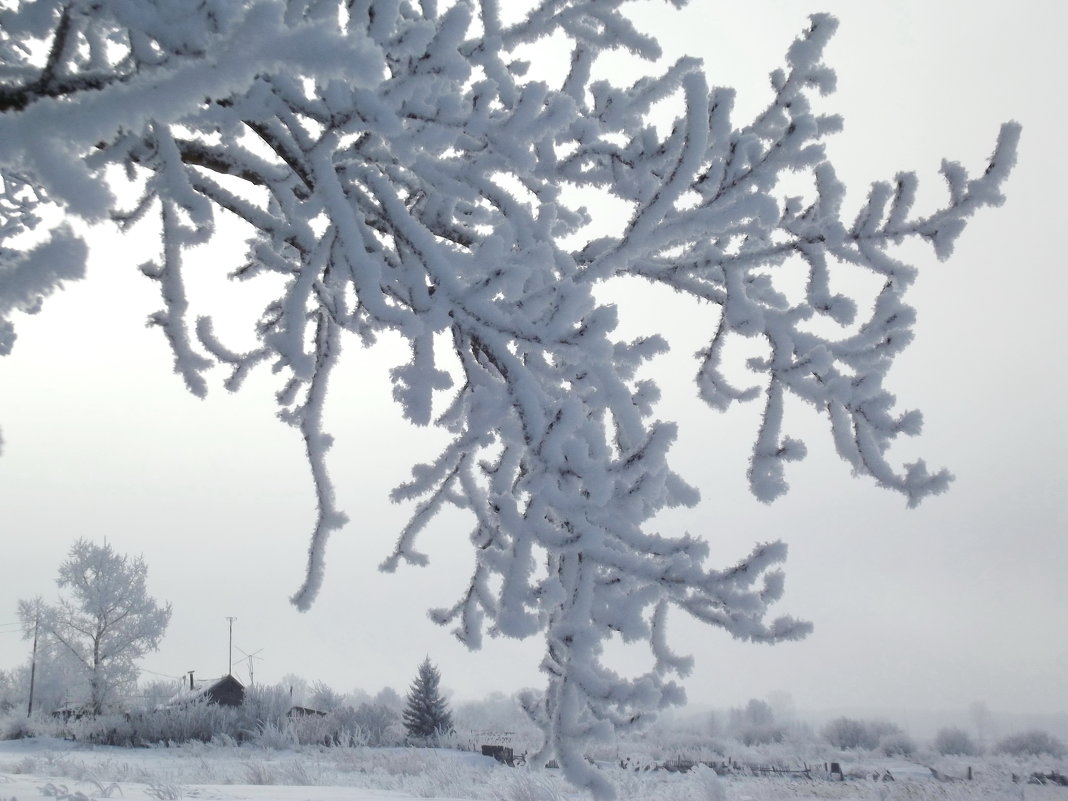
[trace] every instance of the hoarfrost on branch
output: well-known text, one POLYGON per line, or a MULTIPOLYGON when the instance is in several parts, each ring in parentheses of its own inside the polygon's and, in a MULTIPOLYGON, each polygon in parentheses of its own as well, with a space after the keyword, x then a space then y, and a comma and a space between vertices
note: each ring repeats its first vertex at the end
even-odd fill
POLYGON ((231 391, 259 364, 284 375, 279 415, 304 438, 318 501, 305 582, 292 601, 307 610, 321 587, 326 540, 348 520, 335 503, 322 416, 328 384, 348 332, 367 342, 388 329, 410 342, 411 360, 391 371, 394 396, 408 421, 445 428, 452 441, 391 496, 416 508, 383 568, 426 560, 417 548, 418 533, 444 504, 469 511, 477 567, 455 605, 431 615, 473 648, 485 633, 546 638, 546 692, 525 702, 547 737, 539 759, 556 755, 569 779, 605 796, 611 789, 581 755, 586 738, 634 724, 683 695, 669 677, 691 668, 666 645, 665 620, 673 607, 743 639, 772 642, 804 636, 809 624, 766 614, 782 591, 783 543, 767 542, 727 570, 706 567, 707 543, 648 531, 649 519, 666 507, 697 504, 699 494, 667 466, 676 425, 653 417, 658 388, 637 370, 667 346, 655 333, 628 343, 613 337, 618 310, 596 299, 596 288, 621 276, 640 277, 693 297, 716 331, 697 359, 700 397, 718 411, 745 400, 764 404, 748 470, 752 493, 767 502, 786 492, 785 463, 805 457, 805 444, 784 433, 784 400, 791 393, 826 413, 836 449, 855 471, 915 502, 946 487, 951 477, 917 462, 896 468, 885 456, 895 436, 919 432, 919 413, 898 413, 882 379, 910 338, 914 314, 903 298, 916 272, 891 254, 894 244, 925 239, 944 260, 971 213, 1002 202, 1000 187, 1014 160, 1019 126, 1004 125, 988 167, 977 178, 945 161, 948 203, 931 214, 913 213, 917 179, 909 172, 875 184, 855 221, 843 217, 843 190, 822 144, 842 121, 814 111, 810 95, 834 90, 834 74, 821 60, 836 20, 816 14, 771 77, 771 101, 751 122, 732 118, 733 90, 709 87, 699 60, 663 64, 657 42, 634 28, 618 1, 543 0, 515 23, 504 24, 498 2, 381 0, 145 0, 30 0, 0 12, 0 351, 14 343, 10 311, 34 309, 60 282, 80 276, 86 248, 65 224, 24 244, 42 203, 94 222, 109 215, 122 226, 157 215, 163 250, 141 270, 159 286, 164 308, 150 317, 171 343, 177 372, 197 396, 206 393, 205 370, 223 363, 231 391), (248 256, 232 273, 239 282, 280 275, 285 290, 262 311, 254 350, 236 353, 217 338, 210 318, 190 319, 182 255, 232 215, 248 224, 248 256), (656 661, 649 675, 623 680, 600 661, 602 643, 613 634, 649 644, 656 661), (570 69, 559 87, 534 79, 517 51, 550 38, 570 43, 570 69), (734 337, 762 341, 769 355, 746 364, 762 381, 749 389, 732 386, 720 368, 725 344, 734 337), (570 187, 597 189, 632 209, 621 236, 600 236, 596 211, 578 207, 570 187), (620 48, 648 60, 648 75, 629 86, 592 78, 598 57, 620 48), (844 269, 876 274, 883 287, 867 311, 835 289, 833 277, 844 269), (799 259, 808 273, 802 298, 792 301, 780 285, 782 266, 799 259), (675 97, 681 112, 672 126, 654 125, 654 103, 675 97), (140 199, 120 209, 113 197, 122 167, 140 199), (807 197, 781 196, 790 174, 811 177, 807 197))

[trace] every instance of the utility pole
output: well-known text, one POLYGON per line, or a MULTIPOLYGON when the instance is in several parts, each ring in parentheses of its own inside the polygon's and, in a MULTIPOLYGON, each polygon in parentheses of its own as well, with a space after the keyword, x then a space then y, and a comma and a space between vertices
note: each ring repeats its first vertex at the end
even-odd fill
POLYGON ((32 714, 33 697, 34 693, 36 664, 36 656, 37 650, 40 604, 38 603, 35 612, 34 631, 34 635, 31 662, 31 671, 27 717, 29 718, 32 714))
POLYGON ((232 652, 233 648, 232 641, 232 634, 233 624, 237 617, 229 616, 226 618, 229 622, 229 650, 227 664, 228 666, 227 671, 227 675, 232 675, 232 666, 233 662, 232 657, 232 652))

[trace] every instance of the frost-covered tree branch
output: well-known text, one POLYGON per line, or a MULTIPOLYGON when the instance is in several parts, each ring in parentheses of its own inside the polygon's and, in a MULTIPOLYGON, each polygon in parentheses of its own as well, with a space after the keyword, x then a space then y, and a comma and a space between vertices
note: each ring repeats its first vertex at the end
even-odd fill
MULTIPOLYGON (((327 470, 331 436, 322 428, 328 381, 345 342, 391 330, 409 341, 411 358, 390 373, 403 417, 448 431, 448 445, 392 494, 415 509, 383 567, 423 563, 419 533, 446 504, 468 512, 476 567, 454 606, 431 614, 474 648, 484 635, 545 636, 547 691, 525 703, 547 735, 541 758, 556 755, 570 780, 606 796, 611 789, 581 755, 585 739, 634 724, 683 696, 669 677, 689 671, 690 661, 670 651, 665 628, 672 608, 747 640, 773 642, 804 636, 809 624, 768 615, 782 593, 783 543, 765 543, 727 570, 711 568, 705 541, 650 531, 650 519, 666 507, 697 504, 699 495, 667 463, 677 427, 655 417, 658 387, 638 371, 668 346, 655 332, 628 343, 615 336, 617 309, 596 300, 595 289, 622 276, 641 277, 695 298, 716 333, 697 357, 697 390, 714 410, 750 400, 764 404, 748 470, 752 492, 766 502, 786 492, 785 463, 805 457, 805 444, 786 434, 785 399, 795 395, 826 414, 836 448, 852 469, 916 502, 947 487, 949 473, 889 463, 886 450, 898 435, 919 432, 920 414, 899 411, 882 382, 894 357, 910 342, 914 313, 903 299, 916 273, 892 254, 906 240, 927 241, 942 260, 976 209, 1002 203, 1000 188, 1014 161, 1019 126, 1005 125, 986 171, 971 179, 960 164, 944 163, 949 200, 936 212, 914 213, 917 179, 909 172, 875 185, 854 221, 844 218, 842 189, 823 147, 842 120, 815 112, 811 96, 833 91, 834 75, 821 58, 836 21, 816 14, 771 79, 771 101, 751 122, 733 119, 733 90, 710 87, 697 59, 662 65, 658 43, 636 30, 617 1, 545 0, 508 25, 495 1, 293 0, 124 2, 38 0, 0 11, 0 169, 0 239, 12 242, 43 198, 91 221, 109 214, 123 226, 157 215, 163 248, 142 272, 159 285, 163 308, 150 317, 171 343, 176 369, 192 393, 205 394, 207 368, 225 364, 231 391, 260 364, 284 376, 279 416, 304 438, 318 503, 305 582, 292 601, 307 610, 321 588, 328 535, 346 525, 327 470), (285 289, 262 310, 252 351, 238 353, 219 339, 210 318, 191 319, 182 253, 211 238, 223 218, 239 219, 250 230, 247 259, 232 271, 236 281, 279 276, 285 289), (552 36, 570 42, 571 67, 559 87, 531 77, 517 49, 552 36), (605 640, 647 641, 655 663, 648 675, 625 680, 600 661, 605 640), (649 61, 648 76, 625 87, 593 78, 600 55, 623 48, 649 61), (743 365, 761 377, 757 386, 737 388, 726 377, 725 345, 737 337, 763 342, 767 355, 743 365), (596 189, 630 205, 631 217, 618 235, 576 202, 573 187, 596 189), (883 287, 869 310, 835 288, 842 271, 877 275, 883 287), (114 167, 124 168, 140 198, 120 210, 113 200, 114 167), (664 126, 653 105, 673 98, 680 113, 664 126), (808 273, 801 292, 789 286, 790 265, 808 273)), ((61 226, 45 244, 0 250, 0 319, 79 273, 85 249, 61 226)), ((2 322, 0 345, 9 350, 14 331, 2 322)))

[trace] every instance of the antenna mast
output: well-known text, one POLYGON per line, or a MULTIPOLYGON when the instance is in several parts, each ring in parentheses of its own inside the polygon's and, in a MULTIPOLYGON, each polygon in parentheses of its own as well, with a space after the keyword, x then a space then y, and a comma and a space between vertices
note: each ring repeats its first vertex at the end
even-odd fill
POLYGON ((233 663, 232 656, 233 647, 232 642, 232 635, 233 623, 238 618, 231 616, 226 617, 229 623, 229 646, 227 675, 232 675, 231 667, 233 663))

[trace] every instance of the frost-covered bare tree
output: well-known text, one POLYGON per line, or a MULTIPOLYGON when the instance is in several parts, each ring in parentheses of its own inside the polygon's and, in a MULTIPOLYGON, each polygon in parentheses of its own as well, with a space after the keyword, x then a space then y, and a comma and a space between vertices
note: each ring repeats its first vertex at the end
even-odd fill
POLYGON ((67 560, 60 565, 57 583, 63 594, 58 603, 51 605, 33 601, 20 601, 18 613, 27 637, 39 632, 50 642, 82 686, 73 689, 94 714, 120 700, 122 693, 133 688, 139 675, 134 661, 158 647, 171 617, 170 604, 158 604, 146 591, 147 566, 142 558, 131 558, 115 552, 109 544, 98 545, 81 538, 72 545, 67 560))
MULTIPOLYGON (((784 433, 784 401, 792 393, 826 414, 836 449, 854 471, 905 495, 910 505, 948 486, 948 472, 890 465, 885 452, 897 435, 919 432, 920 414, 899 411, 882 382, 894 357, 910 340, 914 314, 903 298, 916 274, 892 249, 905 240, 927 240, 941 260, 976 209, 1002 203, 1000 187, 1014 160, 1019 127, 1005 125, 986 169, 972 178, 959 163, 943 163, 949 201, 931 213, 913 211, 917 179, 909 172, 875 184, 855 219, 846 218, 843 190, 822 144, 842 121, 815 111, 811 96, 832 91, 835 75, 821 60, 835 19, 816 14, 771 77, 770 102, 753 120, 735 120, 730 89, 711 88, 695 58, 663 65, 657 43, 629 23, 622 0, 540 0, 508 20, 495 0, 140 0, 25 0, 0 11, 1 316, 35 304, 62 281, 79 275, 85 248, 64 223, 45 235, 26 233, 46 202, 92 222, 110 216, 124 226, 151 215, 158 218, 163 252, 142 271, 160 287, 164 307, 151 318, 171 343, 177 371, 194 394, 206 393, 206 369, 222 363, 231 391, 259 364, 283 375, 279 415, 303 436, 318 501, 305 582, 292 601, 307 610, 321 586, 327 537, 346 524, 329 477, 323 415, 327 386, 349 333, 365 343, 387 330, 410 342, 411 360, 392 370, 393 394, 408 421, 448 431, 450 443, 392 494, 416 509, 383 567, 424 562, 416 538, 445 504, 470 512, 475 568, 455 605, 431 614, 474 648, 484 634, 545 638, 546 691, 525 704, 546 735, 541 757, 557 756, 568 778, 605 796, 611 789, 581 755, 586 738, 631 725, 682 696, 670 677, 691 667, 667 648, 664 623, 673 608, 746 640, 773 642, 804 636, 809 625, 789 618, 766 619, 782 588, 783 543, 768 541, 728 568, 710 567, 705 541, 653 531, 649 519, 666 507, 697 504, 699 495, 667 465, 676 426, 654 417, 658 388, 638 368, 668 346, 655 332, 631 342, 614 335, 618 312, 594 293, 620 276, 640 277, 691 296, 715 333, 697 359, 700 396, 717 411, 747 400, 764 404, 748 470, 752 492, 765 502, 785 493, 784 466, 805 456, 804 444, 784 433), (256 323, 257 347, 240 353, 217 338, 210 318, 190 319, 182 256, 232 216, 250 230, 247 260, 232 267, 236 281, 280 280, 282 288, 256 323), (602 644, 613 635, 649 644, 656 661, 648 675, 624 680, 601 661, 602 644), (764 344, 767 355, 746 365, 761 376, 756 387, 734 387, 721 364, 726 342, 741 338, 764 344), (570 47, 570 69, 557 86, 538 80, 520 54, 549 40, 570 47), (648 60, 647 76, 628 86, 595 77, 601 56, 620 48, 648 60), (610 194, 631 210, 617 233, 576 201, 576 188, 610 194), (851 272, 874 275, 883 285, 870 307, 841 293, 836 276, 851 272), (139 198, 118 209, 114 192, 127 181, 139 198), (672 125, 654 117, 672 99, 678 111, 672 125)), ((0 344, 10 349, 14 330, 4 321, 0 344)))

